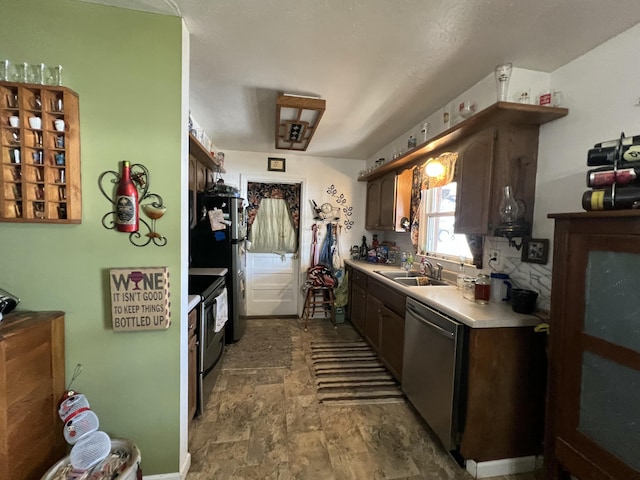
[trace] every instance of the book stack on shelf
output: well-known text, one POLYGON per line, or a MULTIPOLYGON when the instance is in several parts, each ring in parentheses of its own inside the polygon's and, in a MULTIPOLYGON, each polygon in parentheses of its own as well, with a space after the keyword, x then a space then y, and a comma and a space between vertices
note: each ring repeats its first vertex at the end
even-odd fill
POLYGON ((587 158, 587 167, 597 167, 587 171, 586 179, 587 187, 592 188, 583 194, 582 205, 585 210, 610 210, 640 208, 640 135, 626 137, 623 132, 619 139, 595 144, 593 148, 588 151, 587 158))

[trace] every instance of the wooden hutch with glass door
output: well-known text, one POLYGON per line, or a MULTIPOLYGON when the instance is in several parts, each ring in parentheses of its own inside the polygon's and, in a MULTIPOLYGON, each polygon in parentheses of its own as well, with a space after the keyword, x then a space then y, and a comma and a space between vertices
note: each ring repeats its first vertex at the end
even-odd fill
POLYGON ((554 250, 545 446, 545 480, 577 478, 584 480, 640 480, 640 301, 640 213, 636 210, 620 210, 611 212, 585 212, 548 215, 555 220, 554 250))

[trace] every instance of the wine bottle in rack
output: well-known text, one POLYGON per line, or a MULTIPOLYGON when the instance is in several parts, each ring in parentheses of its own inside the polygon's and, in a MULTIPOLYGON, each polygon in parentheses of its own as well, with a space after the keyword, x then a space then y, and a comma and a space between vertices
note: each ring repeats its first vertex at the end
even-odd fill
POLYGON ((588 211, 597 210, 611 210, 636 208, 640 207, 640 187, 631 186, 621 187, 616 187, 616 184, 602 189, 596 189, 584 192, 582 199, 582 205, 584 209, 588 211))
POLYGON ((128 161, 123 161, 120 181, 116 190, 115 208, 116 226, 117 230, 123 232, 137 232, 139 227, 138 192, 131 179, 130 170, 130 165, 128 161))
POLYGON ((633 163, 637 164, 640 160, 640 145, 634 144, 630 144, 626 145, 622 144, 620 150, 615 146, 594 148, 589 150, 587 156, 587 166, 613 165, 618 160, 618 165, 628 165, 633 163))
POLYGON ((627 167, 615 169, 608 167, 598 168, 587 171, 587 187, 601 187, 614 184, 623 185, 640 182, 640 166, 636 166, 634 167, 627 167))
POLYGON ((603 142, 598 143, 594 145, 594 148, 601 148, 614 147, 620 144, 623 146, 632 145, 636 145, 640 144, 640 135, 637 135, 629 137, 622 136, 621 138, 603 142))

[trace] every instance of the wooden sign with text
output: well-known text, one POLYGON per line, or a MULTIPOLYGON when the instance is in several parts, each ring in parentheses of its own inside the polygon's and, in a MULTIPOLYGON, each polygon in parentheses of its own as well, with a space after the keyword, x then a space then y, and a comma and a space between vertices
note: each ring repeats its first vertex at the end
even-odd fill
POLYGON ((168 267, 144 267, 138 268, 110 269, 110 281, 112 312, 112 323, 114 331, 155 330, 167 329, 170 325, 169 278, 168 267))

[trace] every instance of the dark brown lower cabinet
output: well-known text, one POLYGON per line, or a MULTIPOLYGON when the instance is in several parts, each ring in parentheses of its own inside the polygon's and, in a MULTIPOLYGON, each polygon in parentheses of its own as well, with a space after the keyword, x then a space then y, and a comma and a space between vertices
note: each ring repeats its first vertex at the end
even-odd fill
POLYGON ((367 301, 367 275, 355 269, 351 269, 349 279, 350 284, 349 295, 349 310, 350 320, 355 329, 362 335, 364 336, 367 301))
MULTIPOLYGON (((376 350, 380 359, 397 380, 401 381, 404 346, 404 319, 406 296, 387 286, 383 283, 370 277, 366 281, 366 290, 361 288, 362 278, 358 283, 352 285, 352 298, 351 321, 356 328, 370 345, 376 350)), ((358 274, 366 278, 366 274, 354 270, 354 278, 358 278, 358 274)))
POLYGON ((640 480, 640 316, 640 213, 636 210, 621 210, 612 212, 585 212, 548 215, 555 219, 554 250, 549 359, 548 409, 545 438, 545 480, 568 479, 571 475, 583 480, 640 480))
POLYGON ((478 462, 535 455, 542 453, 543 444, 545 388, 546 368, 544 334, 535 333, 532 327, 506 328, 471 328, 468 332, 466 387, 466 400, 464 404, 464 419, 460 448, 461 455, 466 459, 472 459, 478 462))
POLYGON ((405 320, 404 315, 400 315, 384 305, 381 310, 381 324, 380 347, 379 353, 382 360, 393 375, 400 381, 402 380, 402 372, 404 345, 404 328, 405 320))
POLYGON ((381 311, 384 306, 372 293, 368 292, 367 297, 366 313, 364 334, 366 339, 375 350, 379 352, 380 348, 381 311))
POLYGON ((358 286, 353 286, 353 291, 351 315, 351 321, 353 325, 359 333, 364 334, 365 325, 366 307, 367 302, 366 297, 366 291, 358 286))

